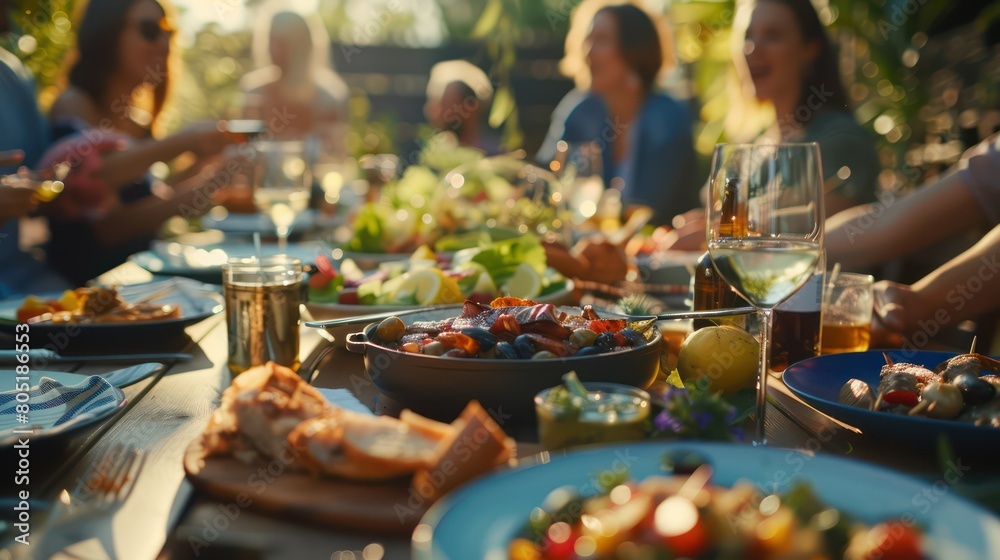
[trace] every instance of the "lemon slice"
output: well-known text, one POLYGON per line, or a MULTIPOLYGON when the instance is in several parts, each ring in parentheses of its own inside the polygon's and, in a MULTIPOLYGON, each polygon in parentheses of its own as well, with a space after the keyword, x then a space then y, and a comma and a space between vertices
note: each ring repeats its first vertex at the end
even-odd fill
POLYGON ((429 248, 426 244, 424 244, 414 251, 409 258, 410 261, 429 260, 436 261, 436 256, 433 250, 429 248))
POLYGON ((490 295, 497 294, 498 291, 496 286, 489 274, 485 272, 481 272, 478 277, 476 282, 472 290, 473 293, 492 294, 490 295))
POLYGON ((542 286, 541 277, 531 265, 522 262, 515 270, 514 273, 503 287, 503 292, 508 295, 515 297, 526 299, 532 299, 539 295, 542 286))
POLYGON ((439 269, 423 269, 412 271, 404 276, 404 280, 396 288, 398 292, 413 293, 418 305, 430 305, 460 303, 465 299, 456 281, 446 276, 439 269))

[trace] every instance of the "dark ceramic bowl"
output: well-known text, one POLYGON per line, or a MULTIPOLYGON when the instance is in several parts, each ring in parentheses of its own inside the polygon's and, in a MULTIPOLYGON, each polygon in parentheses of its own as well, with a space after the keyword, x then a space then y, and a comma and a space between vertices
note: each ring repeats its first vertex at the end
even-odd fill
MULTIPOLYGON (((535 421, 533 397, 544 389, 560 384, 565 373, 573 370, 583 382, 612 382, 646 389, 654 381, 659 369, 662 334, 654 329, 654 337, 644 346, 622 351, 590 356, 540 360, 462 359, 413 354, 390 349, 372 341, 376 324, 371 324, 362 332, 348 335, 347 350, 364 354, 366 370, 376 388, 383 394, 420 414, 447 421, 452 421, 470 400, 477 400, 496 418, 506 418, 508 414, 512 423, 522 424, 535 421)), ((416 321, 440 320, 457 314, 455 309, 408 315, 401 318, 408 326, 416 321)), ((602 312, 602 317, 613 318, 622 317, 602 312)))

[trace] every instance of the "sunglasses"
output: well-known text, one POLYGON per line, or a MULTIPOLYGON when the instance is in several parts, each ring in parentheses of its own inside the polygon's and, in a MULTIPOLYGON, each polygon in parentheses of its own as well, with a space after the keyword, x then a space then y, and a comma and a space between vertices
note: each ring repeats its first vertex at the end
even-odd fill
POLYGON ((169 40, 175 32, 167 23, 165 19, 161 18, 156 20, 151 19, 141 20, 137 22, 139 32, 142 38, 149 42, 155 42, 165 36, 169 40))

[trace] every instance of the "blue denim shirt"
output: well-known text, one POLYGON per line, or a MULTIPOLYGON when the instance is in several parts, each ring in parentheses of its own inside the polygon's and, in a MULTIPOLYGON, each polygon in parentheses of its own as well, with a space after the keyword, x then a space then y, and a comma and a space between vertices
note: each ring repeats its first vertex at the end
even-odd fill
POLYGON ((624 204, 644 204, 653 208, 656 213, 654 223, 668 224, 673 216, 699 206, 699 182, 696 176, 691 114, 683 104, 663 94, 653 93, 648 96, 637 119, 628 126, 611 117, 603 100, 593 93, 583 94, 574 91, 567 95, 567 101, 581 99, 570 111, 563 122, 557 122, 558 108, 546 143, 539 152, 540 161, 554 153, 554 143, 560 139, 569 142, 596 142, 602 149, 602 175, 606 186, 611 185, 614 178, 620 177, 623 181, 622 199, 624 204), (620 162, 613 161, 614 144, 627 135, 629 149, 620 162))

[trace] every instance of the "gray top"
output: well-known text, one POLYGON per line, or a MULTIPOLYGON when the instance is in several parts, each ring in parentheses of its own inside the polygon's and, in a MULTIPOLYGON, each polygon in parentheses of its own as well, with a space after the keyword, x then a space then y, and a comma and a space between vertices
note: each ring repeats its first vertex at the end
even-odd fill
POLYGON ((1000 133, 982 142, 977 148, 973 156, 960 162, 958 173, 964 183, 971 191, 991 226, 1000 225, 1000 133))
POLYGON ((843 111, 824 111, 816 116, 812 122, 806 127, 801 142, 818 142, 820 146, 823 171, 823 175, 827 182, 840 182, 839 175, 843 167, 847 167, 850 175, 830 191, 850 199, 857 205, 876 201, 877 180, 881 168, 872 137, 855 121, 851 113, 843 111))

